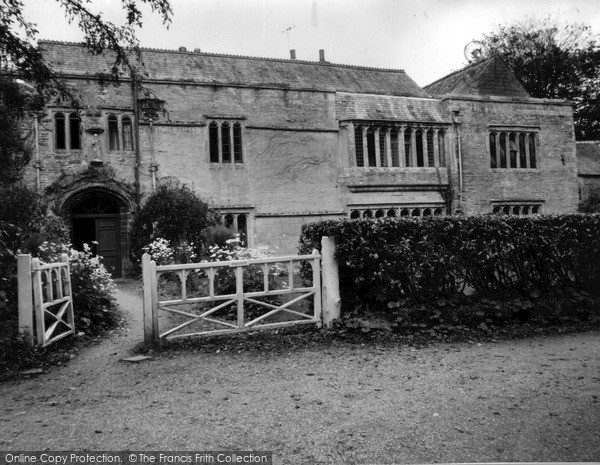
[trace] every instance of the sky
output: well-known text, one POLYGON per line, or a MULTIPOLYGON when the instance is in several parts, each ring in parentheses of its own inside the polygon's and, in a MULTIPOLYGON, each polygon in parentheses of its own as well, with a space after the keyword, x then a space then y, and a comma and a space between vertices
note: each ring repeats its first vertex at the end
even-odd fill
MULTIPOLYGON (((197 48, 204 52, 275 58, 290 58, 289 50, 294 49, 299 60, 319 61, 319 49, 325 50, 325 59, 333 63, 403 70, 420 85, 424 86, 466 65, 465 50, 469 44, 503 24, 512 24, 528 16, 541 17, 550 14, 567 22, 585 23, 600 35, 600 0, 282 0, 171 0, 173 15, 171 23, 167 29, 156 14, 144 7, 144 24, 137 37, 143 47, 175 50, 183 46, 190 52, 197 48)), ((57 0, 24 0, 26 18, 37 24, 40 39, 67 41, 81 41, 83 36, 75 24, 68 24, 57 0)), ((121 0, 92 0, 92 8, 105 14, 110 21, 121 22, 121 0)))

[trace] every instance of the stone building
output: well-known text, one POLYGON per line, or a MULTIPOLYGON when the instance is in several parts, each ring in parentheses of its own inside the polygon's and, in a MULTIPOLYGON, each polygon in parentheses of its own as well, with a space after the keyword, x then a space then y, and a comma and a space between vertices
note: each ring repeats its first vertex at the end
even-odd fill
POLYGON ((600 141, 576 141, 579 188, 579 198, 582 203, 594 199, 600 199, 600 141))
POLYGON ((168 182, 184 183, 222 213, 225 223, 243 233, 249 245, 266 244, 283 253, 295 252, 302 224, 322 219, 488 213, 527 214, 575 211, 579 199, 572 110, 567 102, 531 98, 501 60, 493 58, 458 71, 422 89, 402 71, 333 64, 326 61, 322 50, 319 62, 257 58, 184 51, 144 50, 144 87, 152 91, 146 95, 133 87, 125 75, 117 84, 109 79, 110 59, 89 54, 80 44, 43 42, 47 60, 81 95, 82 108, 78 110, 54 103, 37 123, 37 154, 27 173, 27 181, 53 200, 71 222, 74 244, 98 240, 98 251, 118 276, 128 255, 127 229, 132 215, 157 185, 168 182))

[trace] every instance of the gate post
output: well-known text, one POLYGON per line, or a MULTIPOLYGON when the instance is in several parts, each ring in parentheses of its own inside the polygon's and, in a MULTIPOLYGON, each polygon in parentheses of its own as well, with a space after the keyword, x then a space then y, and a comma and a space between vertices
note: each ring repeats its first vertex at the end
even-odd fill
POLYGON ((237 314, 237 324, 238 328, 242 328, 245 326, 244 317, 244 296, 243 273, 243 266, 236 266, 235 269, 236 286, 237 314))
POLYGON ((145 253, 142 257, 143 298, 143 317, 144 339, 144 344, 148 346, 157 341, 158 337, 157 324, 159 323, 154 321, 155 317, 154 308, 156 304, 154 300, 156 289, 154 289, 156 284, 155 267, 153 267, 150 255, 145 253))
POLYGON ((19 254, 17 258, 18 295, 18 319, 19 333, 25 337, 30 346, 34 346, 33 316, 32 282, 31 271, 31 255, 27 254, 19 254))
POLYGON ((341 310, 341 301, 339 289, 339 275, 338 264, 335 258, 335 238, 324 236, 321 241, 322 248, 321 252, 322 258, 322 277, 323 324, 329 328, 334 320, 340 318, 341 310))

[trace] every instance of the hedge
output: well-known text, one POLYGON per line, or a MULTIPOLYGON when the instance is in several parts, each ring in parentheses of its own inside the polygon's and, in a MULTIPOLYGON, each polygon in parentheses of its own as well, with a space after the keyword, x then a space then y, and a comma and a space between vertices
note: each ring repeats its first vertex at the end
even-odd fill
POLYGON ((315 248, 319 250, 322 235, 336 238, 336 255, 340 269, 340 288, 345 304, 376 305, 388 304, 403 299, 414 303, 446 298, 466 293, 487 296, 509 292, 511 296, 538 294, 566 286, 591 291, 600 290, 600 215, 571 214, 567 215, 544 215, 528 217, 504 216, 454 216, 399 219, 395 218, 324 221, 303 226, 300 242, 300 253, 308 253, 315 248))

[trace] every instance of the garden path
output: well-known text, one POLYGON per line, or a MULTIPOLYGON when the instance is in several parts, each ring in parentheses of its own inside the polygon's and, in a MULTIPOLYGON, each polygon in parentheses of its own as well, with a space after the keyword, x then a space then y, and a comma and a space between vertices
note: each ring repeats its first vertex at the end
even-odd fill
POLYGON ((140 283, 121 282, 117 298, 130 324, 95 344, 82 349, 72 361, 36 377, 10 380, 0 385, 0 450, 274 450, 277 464, 557 461, 596 461, 600 459, 600 331, 494 342, 443 344, 422 348, 400 345, 363 344, 334 341, 267 350, 246 350, 226 341, 216 351, 204 348, 154 353, 151 360, 139 363, 123 362, 142 338, 140 283))

